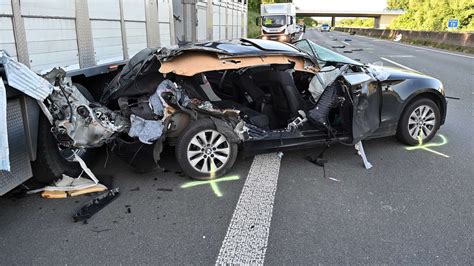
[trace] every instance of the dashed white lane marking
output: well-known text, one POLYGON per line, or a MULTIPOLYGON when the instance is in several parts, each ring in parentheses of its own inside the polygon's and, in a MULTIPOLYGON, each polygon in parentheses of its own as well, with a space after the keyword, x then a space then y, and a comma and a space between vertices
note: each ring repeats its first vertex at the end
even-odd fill
POLYGON ((344 41, 341 41, 342 43, 348 46, 352 45, 344 41))
POLYGON ((274 199, 276 191, 281 159, 274 153, 269 154, 256 155, 250 169, 225 237, 220 250, 216 263, 216 265, 253 264, 262 265, 264 262, 271 222, 274 199))
POLYGON ((406 69, 409 70, 417 72, 420 72, 411 68, 396 62, 383 57, 380 57, 381 59, 386 61, 395 65, 406 69))
POLYGON ((395 58, 412 58, 416 56, 411 55, 386 55, 386 57, 395 58))
POLYGON ((373 41, 387 42, 388 43, 395 44, 412 48, 430 51, 444 54, 461 57, 467 58, 474 59, 474 57, 472 56, 448 52, 434 49, 423 47, 411 45, 398 42, 389 41, 381 39, 377 39, 365 36, 359 35, 357 36, 360 37, 372 40, 373 41))

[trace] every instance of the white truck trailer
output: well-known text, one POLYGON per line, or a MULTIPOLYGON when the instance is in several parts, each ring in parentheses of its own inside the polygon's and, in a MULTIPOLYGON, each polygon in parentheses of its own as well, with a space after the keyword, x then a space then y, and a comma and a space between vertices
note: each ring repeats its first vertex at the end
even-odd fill
POLYGON ((261 4, 261 17, 257 19, 257 25, 259 25, 261 20, 261 33, 263 39, 274 40, 284 42, 291 42, 295 40, 298 32, 297 26, 296 15, 296 8, 294 4, 290 3, 277 3, 275 4, 261 4))
MULTIPOLYGON (((101 90, 127 60, 144 48, 176 45, 180 42, 188 42, 246 37, 247 0, 43 0, 0 0, 0 49, 39 74, 45 73, 55 67, 60 67, 66 70, 73 82, 89 90, 92 97, 97 98, 100 94, 101 90)), ((42 125, 42 115, 36 102, 31 98, 8 87, 2 65, 0 63, 0 75, 3 79, 4 86, 0 86, 0 96, 5 98, 7 104, 0 107, 0 120, 6 118, 7 128, 0 128, 0 134, 8 134, 8 144, 6 148, 0 144, 0 167, 7 159, 10 164, 10 171, 0 170, 0 196, 32 177, 37 176, 38 171, 46 171, 53 175, 63 172, 76 163, 69 163, 64 157, 70 156, 62 150, 52 141, 48 126, 42 125), (6 159, 1 157, 7 153, 6 159)))

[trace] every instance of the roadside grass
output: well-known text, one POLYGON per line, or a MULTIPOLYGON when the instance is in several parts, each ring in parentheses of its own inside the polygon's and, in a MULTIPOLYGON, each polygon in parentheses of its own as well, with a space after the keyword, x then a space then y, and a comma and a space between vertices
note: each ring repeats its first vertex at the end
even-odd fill
POLYGON ((427 41, 419 41, 415 40, 413 41, 403 41, 406 43, 415 44, 413 45, 429 46, 435 48, 443 49, 448 50, 474 54, 474 47, 465 47, 452 45, 440 43, 431 42, 427 41))

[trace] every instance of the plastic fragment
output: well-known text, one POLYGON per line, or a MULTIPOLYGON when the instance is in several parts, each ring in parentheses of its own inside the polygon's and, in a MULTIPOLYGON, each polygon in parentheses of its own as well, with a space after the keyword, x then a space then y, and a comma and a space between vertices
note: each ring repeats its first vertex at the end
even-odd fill
POLYGON ((108 189, 104 185, 97 183, 89 179, 82 177, 77 178, 73 178, 67 175, 63 174, 61 179, 55 182, 54 186, 48 186, 38 189, 28 191, 27 194, 31 194, 44 191, 47 192, 56 192, 54 193, 47 193, 43 196, 49 198, 59 197, 63 198, 69 196, 73 196, 95 192, 103 191, 108 189), (90 191, 85 193, 81 193, 81 191, 90 191))
POLYGON ((114 200, 120 195, 119 190, 119 188, 115 188, 107 192, 100 195, 80 208, 73 216, 74 223, 75 222, 82 221, 85 221, 90 218, 96 213, 98 212, 114 200))
POLYGON ((358 151, 358 155, 362 157, 364 165, 366 169, 371 169, 373 167, 372 165, 367 159, 363 146, 361 141, 360 141, 354 145, 355 149, 358 151))
POLYGON ((280 151, 280 152, 277 153, 277 157, 281 159, 283 158, 284 153, 280 151))

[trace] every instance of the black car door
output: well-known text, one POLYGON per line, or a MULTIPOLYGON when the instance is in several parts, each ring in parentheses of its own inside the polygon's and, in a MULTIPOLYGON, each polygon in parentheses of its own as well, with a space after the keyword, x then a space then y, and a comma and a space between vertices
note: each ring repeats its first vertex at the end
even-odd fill
MULTIPOLYGON (((348 84, 350 83, 353 102, 352 127, 352 135, 354 144, 370 136, 379 127, 381 118, 381 111, 382 97, 380 85, 376 78, 368 73, 361 72, 342 74, 348 84)), ((357 66, 364 70, 363 64, 316 44, 311 41, 304 39, 294 43, 297 48, 305 52, 309 55, 314 57, 318 61, 320 66, 322 67, 329 63, 339 65, 348 65, 357 66)))
POLYGON ((373 132, 379 128, 381 116, 381 100, 382 98, 380 85, 378 81, 370 75, 365 73, 353 73, 349 74, 344 74, 343 76, 347 83, 351 84, 351 90, 353 102, 352 125, 352 135, 354 144, 370 136, 373 132))

